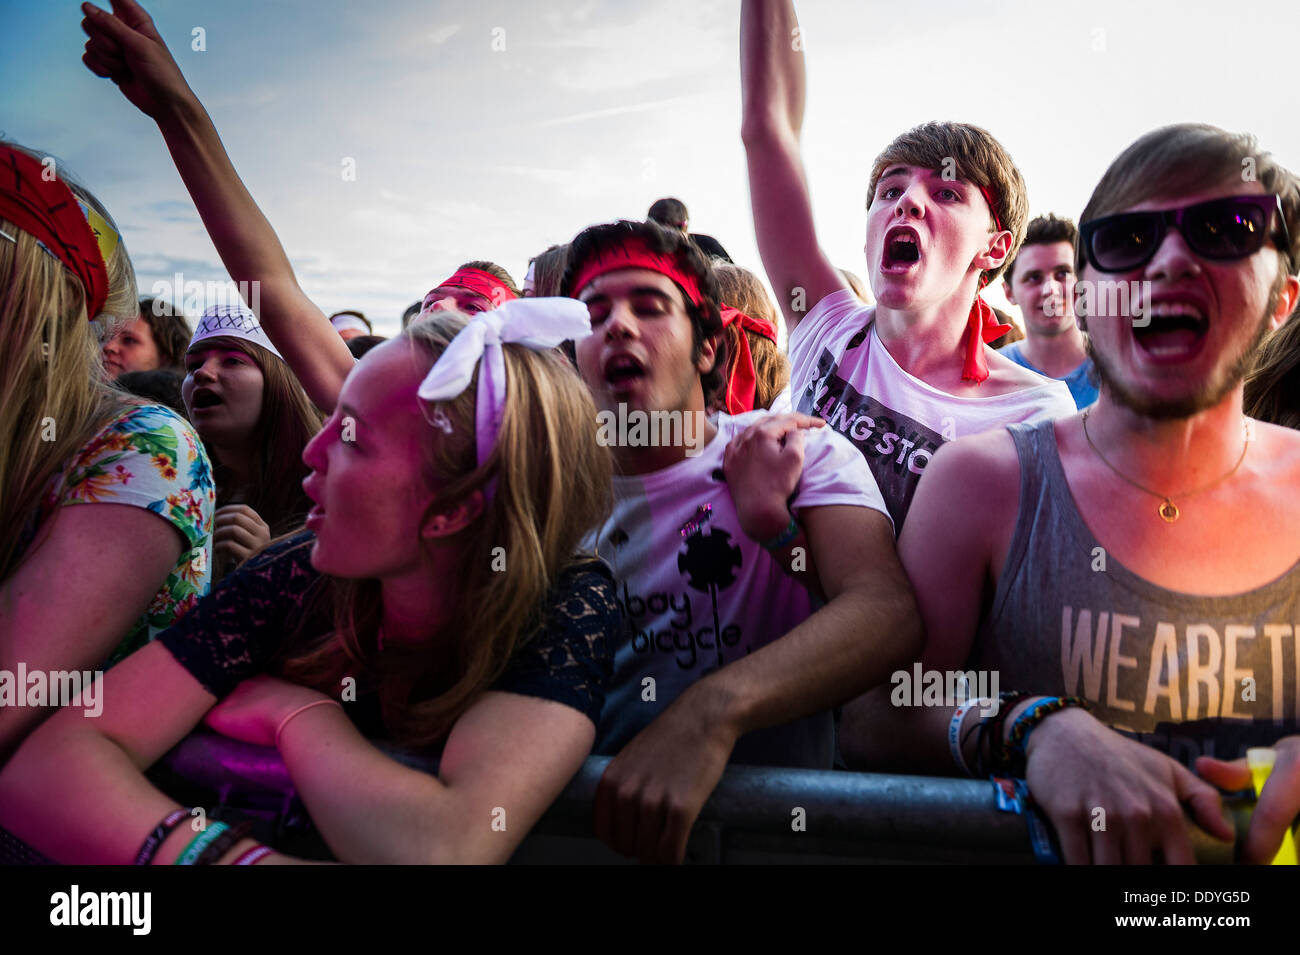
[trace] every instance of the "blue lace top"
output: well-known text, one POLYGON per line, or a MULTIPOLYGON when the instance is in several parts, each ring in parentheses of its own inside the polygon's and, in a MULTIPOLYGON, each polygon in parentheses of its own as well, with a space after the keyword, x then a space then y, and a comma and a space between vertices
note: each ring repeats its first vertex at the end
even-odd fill
MULTIPOLYGON (((179 622, 157 638, 204 687, 220 699, 232 691, 238 683, 267 669, 292 635, 309 641, 333 630, 330 600, 308 620, 302 620, 316 589, 329 581, 309 563, 313 534, 304 532, 270 547, 238 568, 179 622)), ((554 700, 577 709, 595 723, 599 717, 612 667, 612 648, 622 625, 612 574, 604 563, 595 559, 576 563, 563 571, 547 602, 543 624, 519 650, 490 689, 554 700)), ((356 703, 344 703, 350 717, 364 734, 374 739, 385 736, 376 695, 359 686, 356 703)))

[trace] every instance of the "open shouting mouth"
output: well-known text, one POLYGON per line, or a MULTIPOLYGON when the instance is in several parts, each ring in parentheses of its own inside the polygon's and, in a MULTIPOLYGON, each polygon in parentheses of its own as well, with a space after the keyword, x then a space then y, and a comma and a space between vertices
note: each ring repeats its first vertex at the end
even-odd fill
POLYGON ((915 229, 909 226, 894 226, 885 235, 881 264, 881 268, 884 273, 903 274, 918 266, 921 260, 921 249, 919 237, 915 229))
POLYGON ((1149 357, 1162 362, 1184 361, 1193 358, 1200 352, 1209 329, 1209 321, 1202 307, 1188 300, 1155 302, 1148 306, 1143 317, 1148 320, 1145 325, 1134 325, 1133 332, 1136 343, 1149 357))

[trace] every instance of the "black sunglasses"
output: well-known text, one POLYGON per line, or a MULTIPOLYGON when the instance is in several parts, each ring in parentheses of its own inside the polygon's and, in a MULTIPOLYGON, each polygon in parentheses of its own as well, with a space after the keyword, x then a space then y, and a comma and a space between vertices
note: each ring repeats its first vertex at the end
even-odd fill
POLYGON ((1279 250, 1288 251, 1290 241, 1280 196, 1255 194, 1217 199, 1169 210, 1121 213, 1081 223, 1080 237, 1087 260, 1097 271, 1111 273, 1131 271, 1144 265, 1152 259, 1171 225, 1179 230, 1190 250, 1203 258, 1215 260, 1235 260, 1251 255, 1263 247, 1270 237, 1269 225, 1275 210, 1281 230, 1275 238, 1279 250))

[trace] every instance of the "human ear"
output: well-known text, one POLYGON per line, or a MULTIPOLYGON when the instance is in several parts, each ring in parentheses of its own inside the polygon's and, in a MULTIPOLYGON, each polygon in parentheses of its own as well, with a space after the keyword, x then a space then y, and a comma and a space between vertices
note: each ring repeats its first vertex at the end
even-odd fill
POLYGON ((1292 275, 1287 275, 1273 313, 1270 317, 1270 330, 1275 330, 1281 327, 1294 312, 1297 301, 1300 297, 1300 279, 1292 275))
POLYGON ((482 514, 485 504, 484 496, 481 490, 476 489, 458 503, 447 510, 434 515, 426 522, 422 530, 422 536, 427 539, 451 536, 459 532, 472 523, 482 514))
POLYGON ((1012 242, 1012 233, 1008 230, 1003 230, 991 235, 983 253, 975 257, 974 262, 982 270, 993 270, 1003 265, 1009 256, 1012 242))

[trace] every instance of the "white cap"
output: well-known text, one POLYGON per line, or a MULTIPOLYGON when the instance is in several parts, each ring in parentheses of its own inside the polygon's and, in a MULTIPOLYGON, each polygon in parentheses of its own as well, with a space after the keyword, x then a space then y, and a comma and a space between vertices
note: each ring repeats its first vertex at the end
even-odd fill
POLYGON ((242 304, 209 306, 203 313, 190 343, 190 348, 202 340, 221 336, 238 338, 261 346, 282 360, 282 356, 272 343, 262 328, 255 314, 242 304))
POLYGON ((360 332, 365 335, 371 335, 372 331, 362 320, 352 314, 345 313, 341 313, 329 319, 336 331, 341 332, 349 330, 355 330, 360 332))

